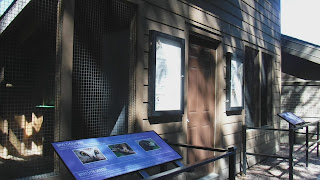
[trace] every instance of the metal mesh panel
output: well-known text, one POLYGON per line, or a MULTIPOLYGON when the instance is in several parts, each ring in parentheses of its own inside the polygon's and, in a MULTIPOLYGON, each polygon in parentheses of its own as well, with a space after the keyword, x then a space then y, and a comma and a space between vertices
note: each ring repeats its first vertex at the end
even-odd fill
POLYGON ((56 56, 57 0, 34 0, 27 4, 28 1, 16 1, 22 2, 21 8, 11 9, 6 15, 12 14, 13 21, 8 25, 6 18, 1 19, 0 50, 0 157, 0 179, 11 179, 20 178, 53 172, 53 150, 50 144, 54 139, 55 115, 55 64, 56 56))
POLYGON ((120 134, 127 133, 128 129, 128 111, 129 77, 129 66, 131 41, 130 40, 131 27, 130 26, 133 20, 135 9, 132 4, 125 2, 112 0, 108 1, 100 0, 77 0, 75 6, 75 21, 74 44, 73 73, 73 119, 72 123, 73 127, 72 132, 73 138, 82 138, 106 136, 113 134, 120 134))

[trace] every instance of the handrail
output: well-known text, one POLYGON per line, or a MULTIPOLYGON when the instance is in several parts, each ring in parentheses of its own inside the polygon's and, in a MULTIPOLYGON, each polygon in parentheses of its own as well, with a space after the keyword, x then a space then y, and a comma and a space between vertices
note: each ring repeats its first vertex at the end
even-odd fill
POLYGON ((144 179, 145 180, 164 179, 168 178, 181 173, 183 172, 187 172, 201 166, 215 161, 221 159, 225 157, 229 157, 229 178, 230 180, 234 180, 235 178, 235 164, 236 148, 235 148, 220 156, 215 157, 206 159, 196 163, 192 163, 188 165, 182 167, 178 167, 161 173, 159 173, 144 179), (230 166, 232 163, 234 167, 230 167, 230 166))
POLYGON ((235 180, 236 170, 236 152, 237 148, 236 147, 232 147, 227 149, 223 149, 207 147, 190 145, 191 144, 172 143, 165 140, 169 145, 182 147, 189 148, 204 150, 210 151, 225 152, 227 152, 226 153, 219 156, 215 156, 208 158, 205 159, 199 162, 195 162, 184 166, 180 165, 176 168, 156 174, 155 175, 144 178, 145 180, 162 179, 174 176, 183 172, 187 172, 198 167, 218 160, 227 157, 229 157, 229 179, 231 180, 235 180))
MULTIPOLYGON (((271 157, 276 158, 289 159, 289 179, 292 180, 293 178, 293 154, 294 134, 297 132, 295 131, 305 127, 306 127, 306 133, 302 133, 307 135, 306 136, 306 165, 308 168, 309 156, 309 147, 314 146, 312 145, 317 144, 316 148, 317 150, 317 157, 319 157, 319 141, 320 143, 319 136, 319 132, 320 120, 312 122, 308 122, 304 124, 295 126, 289 123, 289 129, 278 129, 274 128, 258 127, 248 127, 245 125, 243 125, 243 130, 242 128, 243 136, 243 158, 242 169, 244 174, 246 174, 246 164, 247 162, 246 155, 260 156, 271 157), (270 155, 255 153, 247 153, 246 150, 246 133, 247 129, 265 130, 278 131, 289 131, 289 157, 287 157, 276 155, 270 155), (313 124, 316 124, 317 128, 316 133, 317 137, 317 141, 310 146, 309 145, 309 126, 315 125, 313 124)), ((315 148, 311 150, 312 152, 315 148)))

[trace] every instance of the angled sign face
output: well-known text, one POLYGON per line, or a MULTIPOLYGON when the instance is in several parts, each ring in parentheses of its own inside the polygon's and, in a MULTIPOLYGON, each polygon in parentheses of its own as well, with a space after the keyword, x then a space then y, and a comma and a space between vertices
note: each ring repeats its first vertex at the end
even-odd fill
POLYGON ((72 141, 54 142, 52 145, 59 156, 76 179, 105 179, 136 171, 183 158, 174 150, 157 134, 153 131, 138 133, 115 136, 96 138, 76 140, 72 141))
POLYGON ((305 121, 294 114, 290 112, 283 112, 285 113, 280 113, 278 114, 281 118, 285 120, 291 124, 295 126, 298 125, 304 124, 305 122, 305 121))

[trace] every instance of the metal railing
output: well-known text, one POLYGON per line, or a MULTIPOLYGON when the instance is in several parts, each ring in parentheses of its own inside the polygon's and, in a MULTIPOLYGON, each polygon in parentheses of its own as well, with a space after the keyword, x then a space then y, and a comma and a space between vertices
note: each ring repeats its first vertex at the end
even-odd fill
POLYGON ((218 160, 224 158, 229 157, 229 179, 231 180, 235 180, 236 172, 236 152, 237 148, 233 147, 226 149, 222 149, 212 148, 206 147, 196 146, 185 144, 173 143, 167 142, 168 144, 172 146, 176 146, 188 148, 204 150, 218 152, 225 152, 225 154, 218 156, 211 157, 198 162, 192 163, 187 165, 183 165, 180 161, 175 161, 174 164, 179 167, 173 169, 156 174, 152 176, 148 176, 145 172, 139 172, 142 177, 146 180, 161 179, 166 179, 166 178, 174 176, 184 172, 189 172, 196 168, 218 160))
MULTIPOLYGON (((302 125, 295 126, 289 123, 289 129, 277 129, 273 128, 257 127, 247 127, 245 124, 243 127, 243 161, 242 166, 243 174, 246 175, 247 164, 247 160, 246 155, 261 156, 274 158, 287 159, 289 160, 289 179, 292 180, 293 178, 293 153, 294 137, 295 133, 304 134, 306 135, 306 167, 308 167, 309 159, 309 147, 313 146, 313 145, 317 144, 316 148, 317 150, 317 157, 319 157, 319 126, 320 120, 313 122, 308 122, 302 125), (248 129, 252 129, 268 131, 284 131, 289 132, 289 156, 272 155, 255 153, 250 153, 246 152, 246 132, 248 129), (316 132, 317 137, 317 141, 309 145, 309 126, 313 126, 316 124, 317 127, 316 132), (306 133, 302 133, 296 132, 298 130, 303 128, 305 127, 306 129, 306 133)), ((312 148, 311 153, 313 149, 312 148)))

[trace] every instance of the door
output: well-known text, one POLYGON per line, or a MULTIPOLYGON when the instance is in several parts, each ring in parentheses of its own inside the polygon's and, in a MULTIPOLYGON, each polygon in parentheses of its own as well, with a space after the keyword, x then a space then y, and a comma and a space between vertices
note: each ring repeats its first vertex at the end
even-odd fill
MULTIPOLYGON (((188 119, 188 133, 187 140, 189 144, 193 145, 209 147, 214 147, 214 131, 215 107, 215 68, 216 50, 204 47, 194 44, 190 44, 189 49, 188 77, 188 109, 187 113, 188 119)), ((206 158, 215 155, 211 152, 202 150, 196 150, 188 149, 188 159, 189 163, 195 162, 206 158)))

